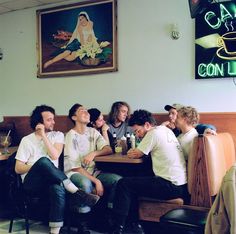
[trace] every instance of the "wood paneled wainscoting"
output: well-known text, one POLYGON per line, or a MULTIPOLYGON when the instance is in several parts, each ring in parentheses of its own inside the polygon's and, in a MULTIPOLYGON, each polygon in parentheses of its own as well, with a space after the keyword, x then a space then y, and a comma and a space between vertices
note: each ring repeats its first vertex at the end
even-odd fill
MULTIPOLYGON (((217 132, 229 132, 233 137, 235 145, 236 145, 236 112, 208 112, 206 113, 200 113, 200 122, 202 123, 206 123, 214 125, 217 129, 217 132)), ((2 126, 7 125, 5 124, 13 123, 15 130, 14 129, 15 139, 15 144, 19 144, 20 141, 22 137, 32 132, 29 122, 29 116, 5 116, 4 118, 4 122, 0 124, 0 131, 2 126)), ((55 130, 60 130, 58 131, 67 132, 71 127, 72 129, 73 125, 69 119, 64 115, 60 115, 62 116, 56 116, 55 121, 56 121, 55 130)), ((168 115, 163 113, 155 113, 154 115, 156 119, 158 124, 160 124, 168 119, 168 115)), ((105 117, 106 119, 106 114, 105 117)))

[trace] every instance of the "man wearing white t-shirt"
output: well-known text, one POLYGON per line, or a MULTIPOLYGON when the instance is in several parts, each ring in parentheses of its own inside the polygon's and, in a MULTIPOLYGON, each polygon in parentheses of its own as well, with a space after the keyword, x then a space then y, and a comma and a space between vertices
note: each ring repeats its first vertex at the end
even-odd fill
POLYGON ((184 106, 178 109, 178 114, 176 120, 176 126, 181 130, 181 134, 176 138, 178 139, 183 150, 184 155, 186 162, 187 160, 191 150, 194 138, 198 136, 198 133, 194 126, 198 123, 199 119, 199 115, 196 109, 190 106, 184 106))
MULTIPOLYGON (((66 174, 71 180, 74 184, 83 189, 88 193, 94 191, 97 195, 102 196, 107 193, 107 203, 108 208, 112 208, 114 194, 117 182, 122 176, 112 173, 105 173, 97 169, 94 160, 94 158, 99 156, 111 154, 112 150, 111 148, 101 134, 94 128, 88 127, 87 125, 90 121, 90 115, 86 108, 80 104, 76 103, 70 108, 69 113, 69 119, 73 122, 74 126, 66 135, 65 142, 65 148, 64 153, 65 157, 64 164, 64 169, 66 174)), ((87 227, 87 223, 90 210, 90 206, 81 203, 81 207, 77 210, 84 215, 80 215, 85 219, 83 223, 81 223, 82 229, 86 234, 85 230, 89 227, 87 227)))
MULTIPOLYGON (((185 159, 180 144, 172 131, 168 128, 164 126, 157 126, 154 118, 151 113, 145 110, 136 110, 131 116, 129 123, 137 137, 142 139, 140 143, 136 149, 132 149, 128 151, 128 157, 133 158, 140 158, 145 155, 150 155, 152 160, 152 164, 154 176, 150 177, 128 177, 121 179, 118 183, 114 203, 114 225, 112 234, 120 234, 124 232, 124 225, 130 209, 131 207, 131 202, 134 202, 138 196, 143 196, 160 199, 173 199, 179 197, 185 197, 186 193, 186 186, 187 180, 185 159)), ((141 225, 137 223, 133 231, 135 233, 143 233, 141 225)))
POLYGON ((34 132, 26 136, 22 139, 17 152, 15 169, 16 173, 21 174, 24 188, 27 193, 32 194, 39 194, 37 195, 47 194, 49 205, 49 219, 50 233, 54 234, 58 234, 63 225, 63 221, 65 208, 65 201, 66 191, 71 194, 71 202, 78 205, 82 202, 92 206, 98 201, 99 196, 85 193, 84 191, 76 187, 58 167, 58 159, 62 152, 64 143, 64 137, 63 133, 54 131, 53 130, 55 123, 54 119, 55 111, 52 107, 44 105, 36 107, 33 111, 30 118, 30 124, 34 132))
MULTIPOLYGON (((187 162, 193 143, 194 139, 194 138, 198 136, 198 133, 195 127, 199 120, 199 115, 196 109, 196 108, 189 106, 183 106, 177 110, 178 114, 177 115, 176 122, 176 126, 181 130, 181 134, 177 137, 183 150, 184 156, 187 162)), ((216 135, 216 131, 214 129, 206 128, 204 132, 204 134, 209 134, 216 135)))

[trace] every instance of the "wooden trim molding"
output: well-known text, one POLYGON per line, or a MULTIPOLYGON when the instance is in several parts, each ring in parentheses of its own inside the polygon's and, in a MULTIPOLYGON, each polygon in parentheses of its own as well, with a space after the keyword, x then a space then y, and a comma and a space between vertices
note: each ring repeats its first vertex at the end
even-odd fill
MULTIPOLYGON (((200 113, 200 122, 203 123, 210 124, 214 125, 217 129, 217 132, 229 132, 232 136, 234 140, 234 144, 236 145, 236 112, 208 112, 204 113, 200 113)), ((16 133, 16 139, 18 143, 22 137, 32 132, 29 122, 29 116, 5 116, 4 121, 1 125, 5 124, 14 123, 16 130, 15 135, 16 133)), ((64 115, 59 115, 61 116, 56 116, 55 121, 56 122, 55 129, 64 132, 66 132, 73 127, 73 125, 71 121, 64 115)), ((168 120, 168 115, 165 113, 154 113, 154 117, 156 118, 158 124, 160 124, 165 121, 168 120)), ((106 119, 106 117, 108 116, 104 115, 106 119)))
MULTIPOLYGON (((232 136, 234 141, 235 147, 236 145, 236 112, 202 112, 204 113, 200 113, 200 123, 208 124, 212 124, 213 125, 217 128, 217 132, 229 132, 232 136)), ((160 114, 156 113, 158 114, 154 114, 158 124, 160 124, 165 121, 168 120, 168 115, 166 114, 160 114)))

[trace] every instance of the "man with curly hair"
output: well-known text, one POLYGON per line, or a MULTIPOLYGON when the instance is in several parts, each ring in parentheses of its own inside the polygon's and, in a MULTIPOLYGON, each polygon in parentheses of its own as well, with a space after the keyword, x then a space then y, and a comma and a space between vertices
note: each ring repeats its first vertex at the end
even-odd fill
POLYGON ((193 140, 197 135, 198 137, 198 133, 194 126, 198 123, 199 119, 199 115, 196 109, 190 106, 184 106, 180 108, 177 111, 176 125, 181 132, 179 136, 176 138, 178 139, 183 150, 185 159, 187 160, 191 149, 192 148, 193 140))
MULTIPOLYGON (((178 115, 177 113, 176 124, 177 128, 180 129, 181 133, 180 134, 177 138, 178 139, 183 150, 184 156, 187 161, 190 153, 190 151, 192 147, 194 138, 198 136, 199 133, 195 127, 197 123, 198 125, 199 120, 199 116, 198 112, 195 107, 189 106, 183 106, 177 110, 178 115)), ((204 130, 204 134, 209 134, 216 135, 216 131, 215 130, 208 127, 204 130)))
MULTIPOLYGON (((142 139, 137 148, 128 150, 128 158, 140 158, 146 155, 150 156, 152 161, 153 176, 139 177, 130 177, 122 178, 118 183, 114 203, 114 224, 112 232, 114 234, 124 233, 124 225, 130 210, 137 207, 133 201, 137 201, 137 197, 142 196, 159 199, 172 199, 181 197, 185 198, 187 191, 186 182, 187 184, 186 165, 182 149, 172 130, 171 130, 165 126, 157 126, 154 118, 151 113, 145 110, 136 110, 131 116, 129 120, 129 124, 137 137, 142 139)), ((133 225, 133 233, 143 233, 143 230, 140 224, 137 223, 133 225)), ((130 212, 130 214, 138 214, 137 210, 134 212, 130 212)), ((136 219, 139 217, 131 217, 136 219)))
POLYGON ((58 131, 54 131, 55 120, 54 122, 55 111, 52 107, 45 105, 40 105, 34 109, 30 117, 30 124, 33 131, 32 133, 22 138, 16 156, 16 162, 15 169, 16 173, 20 174, 22 179, 24 189, 26 193, 30 195, 32 194, 41 196, 49 202, 49 220, 50 234, 59 234, 61 228, 63 224, 65 209, 66 193, 70 194, 71 202, 74 206, 79 207, 82 201, 83 202, 91 206, 95 205, 99 198, 97 195, 87 193, 75 186, 72 182, 58 167, 58 160, 62 152, 64 143, 64 134, 58 131))
MULTIPOLYGON (((172 130, 176 136, 177 137, 181 134, 181 130, 177 127, 176 122, 178 111, 180 108, 184 107, 184 105, 178 104, 174 104, 170 105, 165 105, 164 109, 169 112, 168 113, 169 120, 166 121, 161 124, 165 126, 166 126, 172 130)), ((194 125, 195 128, 198 134, 200 134, 216 132, 216 127, 210 124, 205 124, 196 122, 194 125)))

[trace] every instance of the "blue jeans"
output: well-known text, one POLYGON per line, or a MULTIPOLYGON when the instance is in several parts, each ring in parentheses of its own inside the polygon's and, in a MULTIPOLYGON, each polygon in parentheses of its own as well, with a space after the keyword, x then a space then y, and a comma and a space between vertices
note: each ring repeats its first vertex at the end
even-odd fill
POLYGON ((34 164, 29 171, 26 176, 23 183, 24 188, 29 195, 31 194, 36 195, 48 194, 49 204, 49 227, 59 227, 63 226, 64 214, 65 209, 66 193, 64 186, 62 185, 62 181, 68 179, 65 174, 54 165, 49 159, 45 157, 41 157, 38 161, 34 163, 34 164))
MULTIPOLYGON (((121 178, 122 177, 116 174, 108 173, 100 173, 97 177, 102 183, 103 184, 105 193, 108 193, 108 207, 111 208, 112 208, 115 194, 116 186, 117 183, 121 178)), ((92 193, 94 189, 94 186, 91 180, 90 180, 85 176, 84 176, 79 173, 74 173, 70 178, 71 180, 77 187, 82 189, 88 193, 92 193)), ((92 209, 91 208, 82 204, 81 205, 81 209, 78 211, 81 213, 86 213, 90 211, 92 209)))

